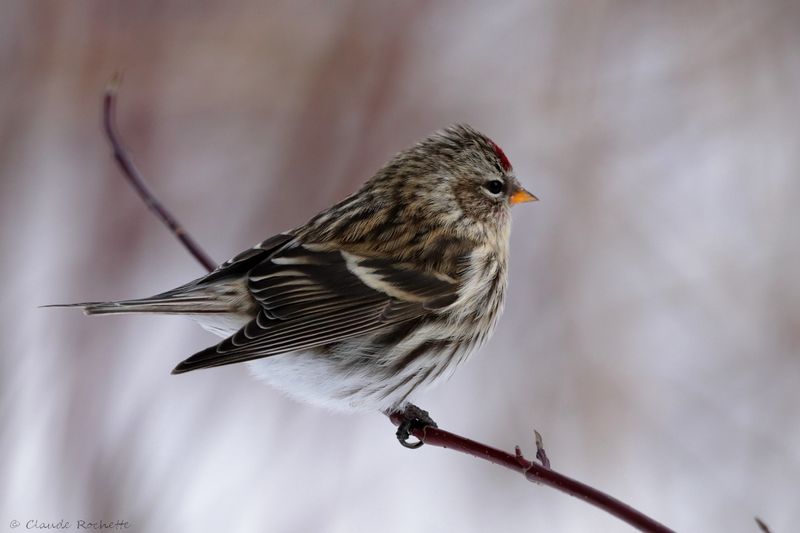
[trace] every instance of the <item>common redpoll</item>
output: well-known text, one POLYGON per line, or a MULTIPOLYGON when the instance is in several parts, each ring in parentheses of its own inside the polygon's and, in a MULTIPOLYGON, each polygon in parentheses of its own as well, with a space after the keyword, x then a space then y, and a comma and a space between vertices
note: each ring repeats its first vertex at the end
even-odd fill
POLYGON ((254 373, 294 398, 339 410, 378 409, 388 413, 404 409, 412 394, 450 374, 469 353, 488 338, 503 307, 506 285, 511 205, 537 199, 520 185, 504 152, 490 139, 467 125, 446 128, 395 156, 354 194, 295 229, 272 237, 233 258, 207 275, 172 290, 148 298, 115 302, 80 303, 87 314, 152 313, 188 315, 225 340, 178 363, 174 373, 249 361, 254 373))

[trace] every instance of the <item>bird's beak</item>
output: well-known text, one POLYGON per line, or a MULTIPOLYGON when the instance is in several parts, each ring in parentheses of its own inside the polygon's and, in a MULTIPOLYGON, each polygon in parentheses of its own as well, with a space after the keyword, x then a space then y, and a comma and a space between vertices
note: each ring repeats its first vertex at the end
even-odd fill
POLYGON ((529 202, 538 201, 538 198, 523 188, 519 187, 510 197, 510 203, 513 205, 520 203, 524 203, 529 202))

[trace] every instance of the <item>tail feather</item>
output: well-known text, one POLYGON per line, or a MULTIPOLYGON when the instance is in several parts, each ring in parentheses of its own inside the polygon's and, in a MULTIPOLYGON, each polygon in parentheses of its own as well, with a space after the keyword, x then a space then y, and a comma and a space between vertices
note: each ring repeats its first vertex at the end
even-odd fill
POLYGON ((222 313, 230 312, 230 305, 223 301, 196 297, 198 298, 174 299, 165 299, 149 298, 121 301, 99 302, 87 302, 68 304, 45 305, 41 307, 57 307, 61 308, 72 307, 82 308, 85 314, 90 315, 131 313, 189 314, 222 313))
POLYGON ((99 302, 87 302, 68 304, 47 305, 42 307, 81 307, 86 315, 133 313, 187 314, 230 313, 242 297, 242 293, 236 290, 238 286, 220 284, 216 286, 194 287, 181 287, 177 289, 146 298, 119 301, 99 302))

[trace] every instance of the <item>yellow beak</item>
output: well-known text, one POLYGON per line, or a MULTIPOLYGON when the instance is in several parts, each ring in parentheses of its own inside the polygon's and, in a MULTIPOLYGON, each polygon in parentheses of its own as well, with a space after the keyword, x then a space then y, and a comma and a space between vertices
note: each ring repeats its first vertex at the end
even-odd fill
POLYGON ((538 201, 538 198, 534 195, 522 188, 514 192, 510 197, 510 203, 513 205, 520 203, 538 201))

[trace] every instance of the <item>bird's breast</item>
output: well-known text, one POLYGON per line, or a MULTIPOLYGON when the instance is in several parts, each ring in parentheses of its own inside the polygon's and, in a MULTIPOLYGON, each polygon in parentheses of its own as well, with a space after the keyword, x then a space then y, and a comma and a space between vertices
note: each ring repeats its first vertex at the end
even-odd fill
POLYGON ((492 331, 504 305, 507 280, 506 255, 497 253, 493 248, 486 246, 477 248, 471 255, 469 263, 463 275, 461 287, 458 298, 451 308, 454 320, 461 323, 462 327, 469 326, 480 342, 484 341, 492 331))

